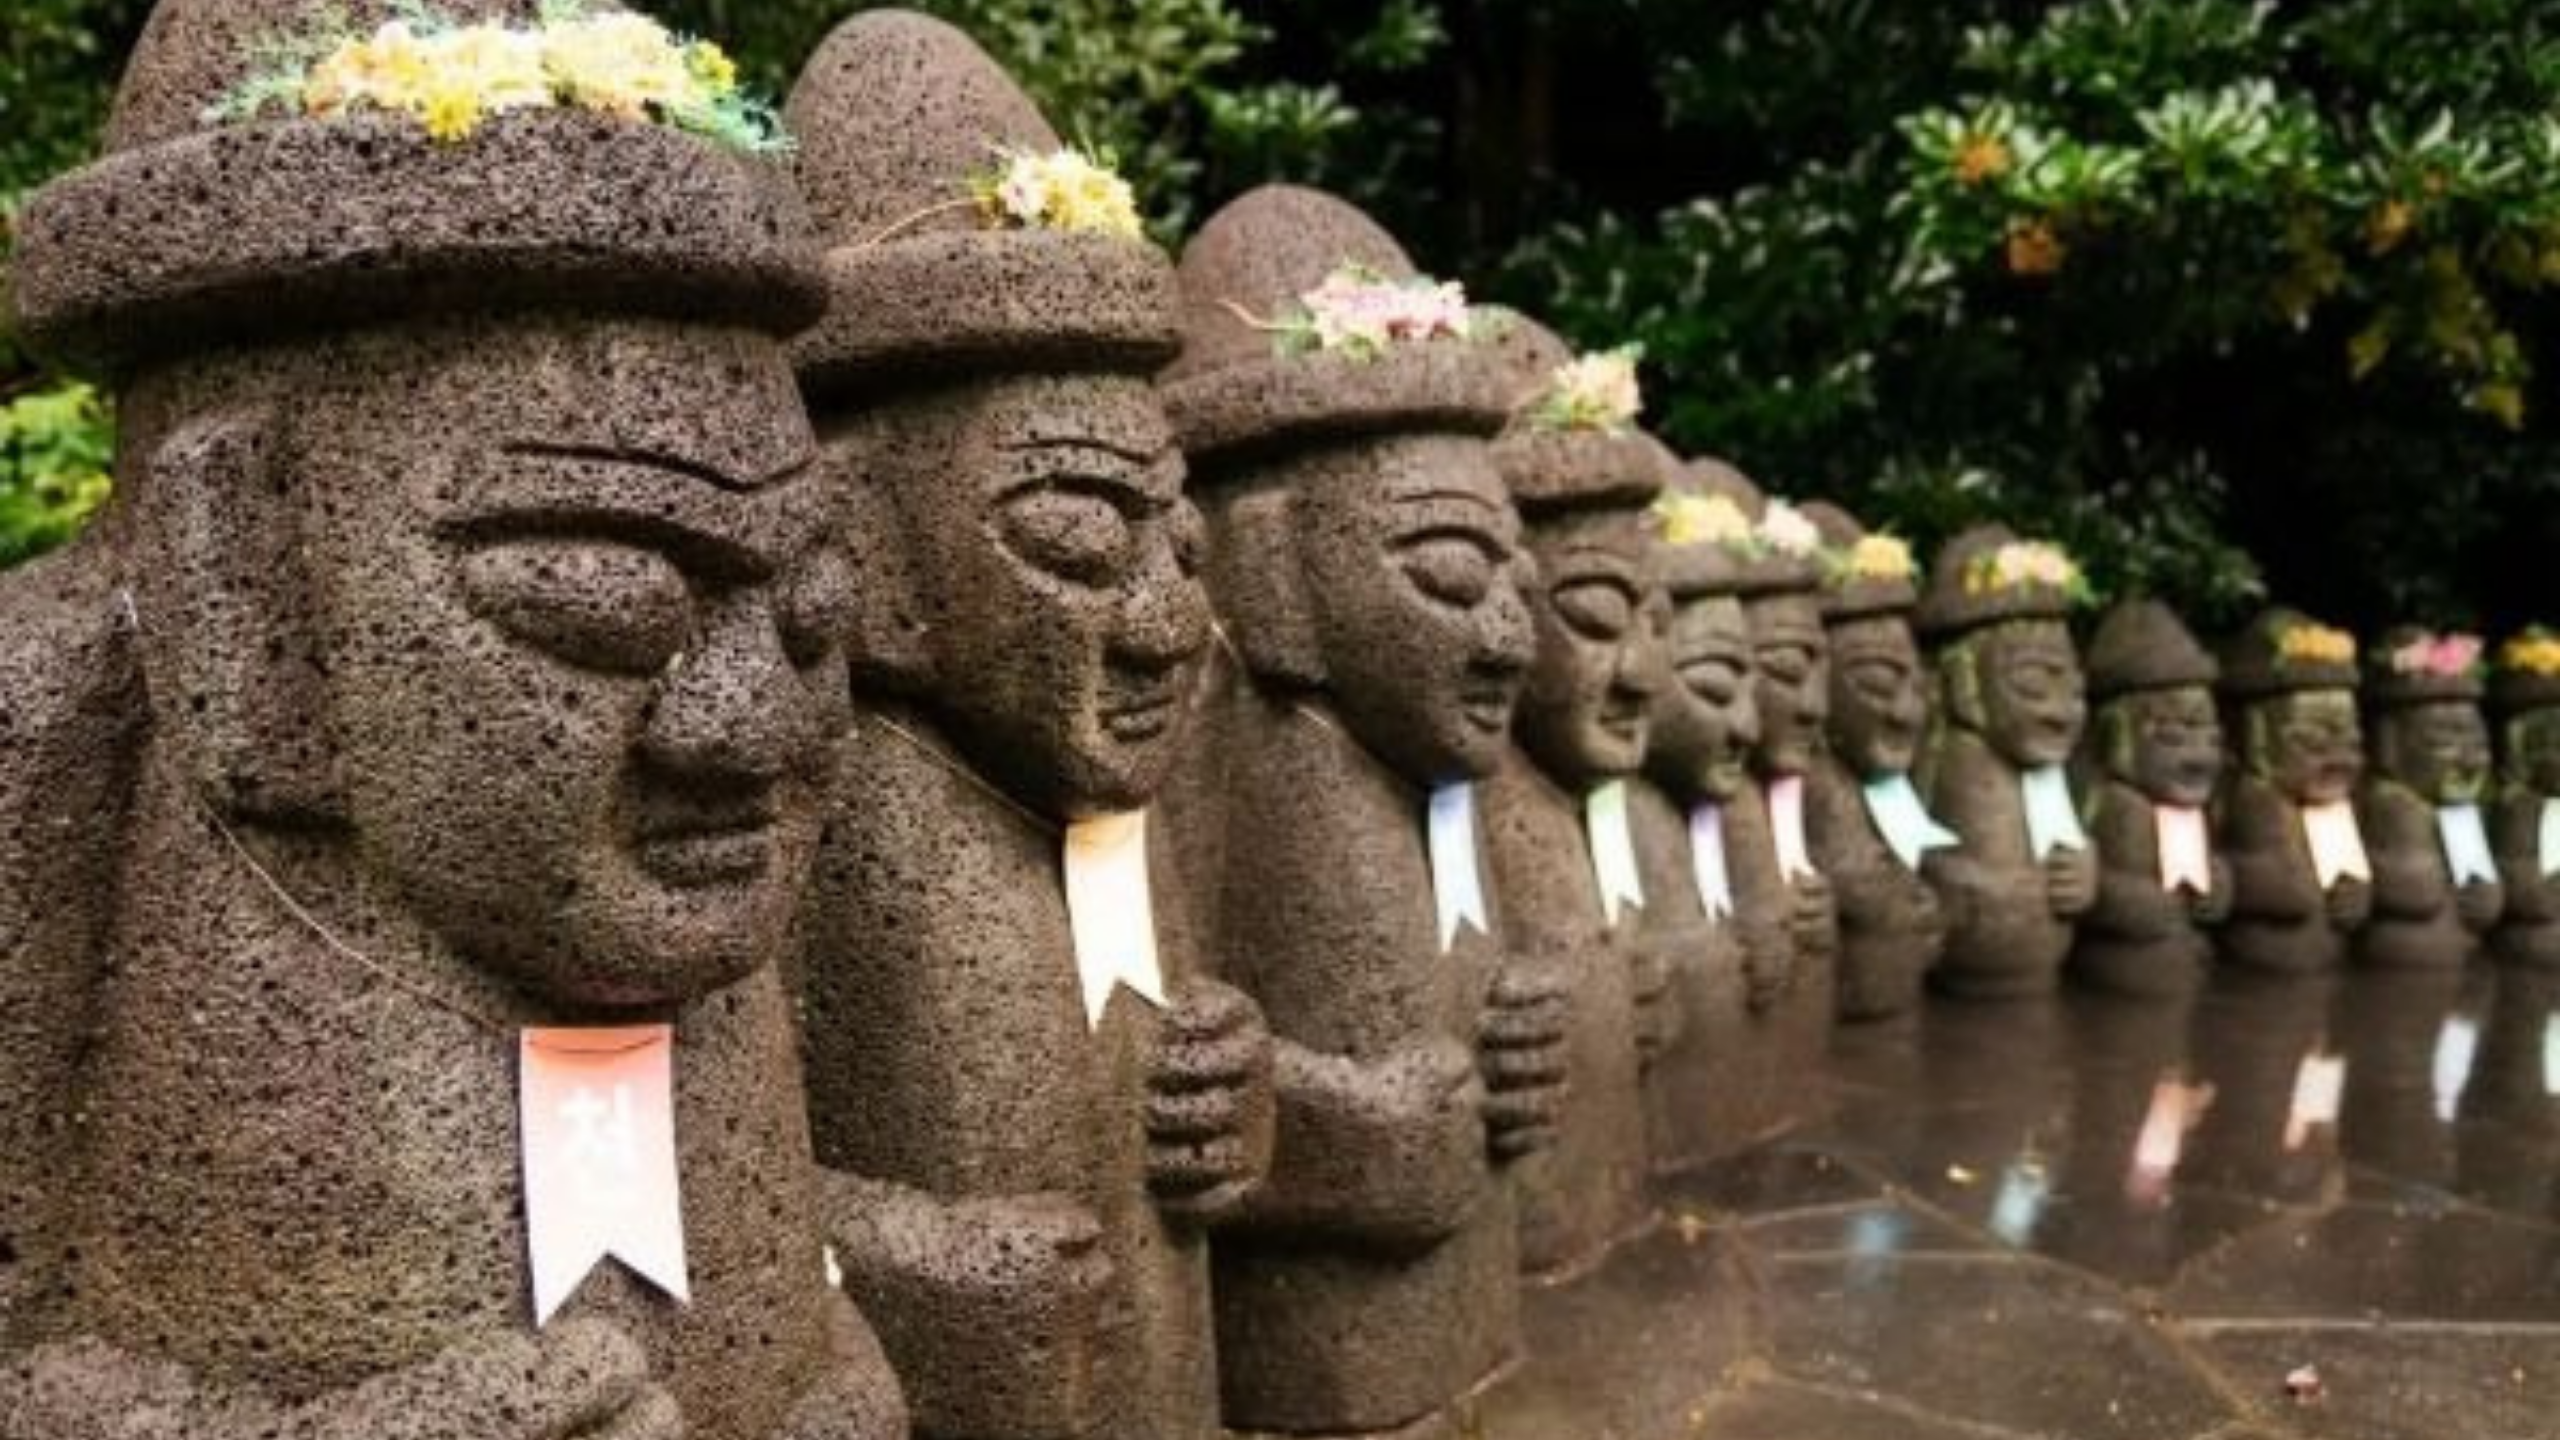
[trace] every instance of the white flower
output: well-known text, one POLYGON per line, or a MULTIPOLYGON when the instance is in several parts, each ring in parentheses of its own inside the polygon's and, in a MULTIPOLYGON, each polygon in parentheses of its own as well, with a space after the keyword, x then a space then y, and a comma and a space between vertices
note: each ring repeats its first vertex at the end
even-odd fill
POLYGON ((1820 530, 1795 507, 1783 501, 1772 499, 1768 503, 1759 525, 1760 538, 1774 552, 1792 558, 1807 558, 1817 553, 1821 545, 1820 530))

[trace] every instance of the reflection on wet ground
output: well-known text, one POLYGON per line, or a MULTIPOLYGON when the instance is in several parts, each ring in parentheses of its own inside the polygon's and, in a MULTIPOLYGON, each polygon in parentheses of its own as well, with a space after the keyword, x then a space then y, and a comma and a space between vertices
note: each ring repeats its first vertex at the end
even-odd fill
POLYGON ((2486 967, 2268 979, 2226 973, 2191 1002, 2141 1002, 2085 993, 2005 1006, 1933 1001, 1922 1015, 1839 1033, 1830 1117, 1775 1144, 1663 1185, 1663 1225, 1581 1282, 1531 1296, 1532 1361, 1461 1428, 1489 1440, 1864 1440, 1868 1437, 2207 1440, 2337 1437, 2370 1440, 2560 1440, 2560 974, 2486 967))

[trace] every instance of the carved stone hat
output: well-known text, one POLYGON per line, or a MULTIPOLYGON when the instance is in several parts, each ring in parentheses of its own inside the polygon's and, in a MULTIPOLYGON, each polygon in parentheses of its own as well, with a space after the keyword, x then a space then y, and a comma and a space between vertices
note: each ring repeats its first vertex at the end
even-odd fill
POLYGON ((1175 284, 1170 258, 1144 238, 1100 230, 997 227, 972 196, 972 184, 1014 156, 1047 156, 1061 149, 1059 138, 1018 85, 965 34, 941 20, 898 9, 860 13, 834 29, 806 64, 784 110, 800 149, 800 183, 827 249, 825 265, 830 301, 825 317, 793 346, 805 389, 820 395, 881 378, 1051 362, 1152 371, 1173 356, 1178 340, 1175 284))
POLYGON ((2367 672, 2363 692, 2367 702, 2382 709, 2439 702, 2479 702, 2487 694, 2485 646, 2476 635, 2439 633, 2422 627, 2405 625, 2388 629, 2364 654, 2367 672))
POLYGON ((1671 478, 1655 505, 1656 526, 1655 569, 1668 595, 1675 601, 1742 594, 1746 570, 1756 550, 1756 518, 1746 500, 1757 497, 1706 491, 1691 470, 1665 451, 1661 460, 1671 478))
POLYGON ((2021 619, 2067 621, 2082 592, 2077 567, 2056 545, 2021 539, 2005 526, 1990 524, 1969 528, 1949 540, 1938 552, 1915 617, 1916 628, 1929 640, 1945 640, 1998 622, 2021 619))
POLYGON ((1511 414, 1504 367, 1492 346, 1479 339, 1444 338, 1397 343, 1372 356, 1282 345, 1263 324, 1286 314, 1348 264, 1393 282, 1414 280, 1418 272, 1397 242, 1360 210, 1329 194, 1301 187, 1268 184, 1238 197, 1213 215, 1185 247, 1179 267, 1182 321, 1182 353, 1159 379, 1164 402, 1184 452, 1192 460, 1302 439, 1331 439, 1405 430, 1440 430, 1491 437, 1511 414))
POLYGON ((1822 578, 1825 620, 1834 623, 1877 616, 1908 615, 1919 604, 1918 568, 1906 545, 1887 536, 1871 534, 1848 512, 1827 502, 1810 502, 1801 508, 1820 533, 1828 555, 1822 578))
POLYGON ((2560 634, 2537 625, 2510 637, 2500 646, 2489 684, 2489 698, 2495 710, 2506 716, 2560 705, 2560 634))
POLYGON ((2216 684, 2221 667, 2195 638, 2175 612, 2157 600, 2142 598, 2119 602, 2102 616, 2086 652, 2084 661, 2090 698, 2100 701, 2134 693, 2216 684))
POLYGON ((1515 504, 1526 514, 1586 505, 1641 504, 1660 494, 1676 469, 1677 459, 1654 439, 1631 426, 1608 430, 1551 428, 1539 419, 1539 408, 1560 368, 1576 359, 1573 349, 1550 329, 1516 312, 1492 307, 1484 312, 1490 343, 1499 356, 1510 392, 1511 418, 1492 448, 1515 504))
MULTIPOLYGON (((136 47, 119 92, 101 159, 42 188, 20 216, 13 296, 19 329, 33 349, 66 365, 115 375, 164 356, 399 318, 532 307, 717 320, 787 334, 816 316, 822 297, 802 208, 779 166, 669 126, 568 108, 522 109, 490 117, 462 141, 436 141, 416 118, 378 110, 246 120, 208 119, 208 110, 252 75, 260 42, 311 25, 309 0, 161 0, 136 47)), ((456 21, 534 20, 536 0, 448 0, 440 7, 456 21)), ((363 31, 400 16, 393 0, 357 0, 340 8, 363 31)))
POLYGON ((2220 692, 2235 699, 2250 700, 2306 690, 2357 690, 2360 680, 2355 639, 2346 632, 2325 626, 2294 610, 2278 606, 2263 612, 2222 646, 2220 692))
POLYGON ((1724 499, 1740 510, 1752 524, 1751 542, 1734 550, 1736 573, 1732 591, 1747 598, 1783 594, 1809 593, 1819 589, 1822 571, 1818 531, 1801 512, 1774 504, 1750 478, 1721 458, 1701 457, 1687 462, 1681 473, 1680 492, 1709 500, 1724 499), (1769 537, 1772 519, 1780 520, 1780 543, 1772 543, 1769 537), (1787 516, 1803 525, 1800 532, 1787 523, 1787 516))

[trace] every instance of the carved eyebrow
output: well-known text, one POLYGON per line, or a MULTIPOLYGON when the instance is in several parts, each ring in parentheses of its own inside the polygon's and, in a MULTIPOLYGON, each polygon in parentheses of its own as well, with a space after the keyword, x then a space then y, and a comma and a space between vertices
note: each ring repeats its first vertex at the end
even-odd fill
POLYGON ((605 446, 538 441, 514 441, 500 447, 504 454, 625 466, 642 465, 687 476, 727 491, 745 493, 763 489, 767 484, 807 465, 813 457, 802 455, 782 461, 764 475, 744 476, 712 464, 641 445, 605 446))
POLYGON ((1147 449, 1091 435, 1035 435, 1003 443, 998 448, 1008 451, 1025 452, 1054 449, 1080 449, 1098 452, 1138 466, 1153 466, 1163 461, 1172 448, 1170 444, 1147 449))

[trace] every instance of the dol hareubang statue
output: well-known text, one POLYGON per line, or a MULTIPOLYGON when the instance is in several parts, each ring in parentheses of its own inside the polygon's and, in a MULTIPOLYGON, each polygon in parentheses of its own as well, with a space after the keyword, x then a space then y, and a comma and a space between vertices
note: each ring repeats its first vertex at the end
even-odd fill
POLYGON ((2500 645, 2489 696, 2500 727, 2500 768, 2493 822, 2494 842, 2509 902, 2504 919, 2492 939, 2500 958, 2548 967, 2560 965, 2560 634, 2534 626, 2500 645))
POLYGON ((2369 652, 2365 695, 2370 711, 2370 764, 2356 798, 2356 813, 2370 849, 2373 874, 2373 912, 2359 939, 2359 958, 2385 965, 2459 965, 2500 917, 2505 901, 2482 809, 2492 778, 2491 741, 2480 704, 2485 694, 2485 652, 2479 637, 2402 627, 2385 634, 2369 652))
POLYGON ((1918 615, 1919 629, 1935 648, 1942 709, 1923 767, 1929 805, 1961 839, 1959 845, 1931 853, 1926 870, 1947 908, 1950 934, 1934 981, 1954 995, 2001 997, 2050 989, 2074 939, 2074 922, 2095 900, 2098 871, 2065 770, 2086 720, 2085 680, 2066 620, 2085 587, 2075 562, 2051 544, 2018 540, 2002 527, 1984 526, 1958 535, 1940 552, 1918 615))
POLYGON ((1485 788, 1485 824, 1504 941, 1518 963, 1568 977, 1567 1085, 1554 1146, 1520 1166, 1522 1262, 1534 1274, 1560 1275, 1592 1262, 1650 1218, 1641 1071, 1663 1037, 1667 980, 1640 936, 1641 881, 1628 822, 1626 783, 1641 763, 1655 688, 1661 681, 1648 507, 1666 482, 1662 450, 1638 433, 1556 422, 1555 382, 1575 358, 1558 338, 1524 318, 1508 317, 1500 335, 1519 407, 1494 452, 1524 522, 1539 578, 1528 594, 1538 645, 1513 724, 1514 748, 1485 788))
POLYGON ((1501 759, 1532 646, 1519 525, 1486 445, 1509 414, 1506 378, 1455 288, 1421 278, 1391 237, 1338 198, 1277 185, 1248 192, 1211 217, 1183 254, 1184 351, 1162 384, 1209 520, 1211 595, 1232 648, 1213 658, 1205 721, 1167 794, 1169 833, 1190 871, 1203 945, 1222 973, 1258 998, 1275 1034, 1279 1122, 1270 1175, 1213 1245, 1225 1420, 1241 1432, 1438 1434, 1451 1404, 1507 1364, 1518 1345, 1512 1162, 1551 1136, 1564 1075, 1554 985, 1505 968, 1479 856, 1474 787, 1501 759))
POLYGON ((9 1202, 51 1196, 50 1214, 10 1216, 11 1243, 44 1280, 11 1295, 0 1426, 13 1440, 406 1436, 507 1440, 592 1436, 819 1440, 904 1434, 898 1394, 860 1317, 828 1284, 781 955, 818 836, 824 757, 844 715, 840 571, 824 555, 811 440, 779 338, 817 311, 800 213, 779 173, 722 147, 766 132, 718 81, 718 58, 620 12, 477 2, 455 13, 513 33, 372 26, 408 9, 360 4, 350 47, 262 84, 294 101, 282 119, 216 109, 303 5, 169 0, 154 13, 122 89, 105 160, 47 187, 25 211, 15 280, 21 330, 39 350, 109 370, 121 384, 123 430, 115 510, 79 547, 0 584, 0 607, 95 675, 14 674, 0 792, 19 800, 83 738, 139 752, 97 754, 61 799, 117 826, 83 874, 8 875, 0 893, 76 878, 62 915, 4 933, 12 1006, 40 981, 55 990, 61 1051, 13 1014, 5 1113, 81 1117, 10 1159, 9 1202), (635 1200, 684 1242, 639 1270, 601 1258, 539 1329, 523 1170, 533 1164, 603 1204, 635 1200), (593 1090, 519 1117, 519 1101, 600 1026, 659 1067, 619 1083, 612 1129, 593 1090), (393 50, 449 85, 437 106, 397 87, 393 50), (623 1166, 670 1168, 645 1194, 623 1166), (445 46, 486 43, 473 70, 445 46), (80 787, 129 775, 121 798, 80 787))
POLYGON ((2185 996, 2202 979, 2212 954, 2206 927, 2219 926, 2233 898, 2230 866, 2212 851, 2208 810, 2223 767, 2223 740, 2213 688, 2220 669, 2172 611, 2153 599, 2119 603, 2102 618, 2088 650, 2089 687, 2098 710, 2090 742, 2091 831, 2101 863, 2097 901, 2082 922, 2072 964, 2077 974, 2103 989, 2134 996, 2185 996))
POLYGON ((1805 507, 1829 550, 1823 593, 1829 676, 1827 744, 1816 753, 1808 781, 1808 826, 1814 860, 1835 894, 1838 914, 1837 1010, 1843 1020, 1881 1019, 1910 1011, 1920 1003, 1924 977, 1938 958, 1946 936, 1942 907, 1921 873, 1924 856, 1957 840, 1928 813, 1910 776, 1930 721, 1929 680, 1909 619, 1918 603, 1918 568, 1905 541, 1868 532, 1843 511, 1818 502, 1805 507))
MULTIPOLYGON (((1258 1177, 1269 1143, 1268 1039, 1249 999, 1184 969, 1178 933, 1166 926, 1160 993, 1143 996, 1095 969, 1109 945, 1077 911, 1075 847, 1147 805, 1183 741, 1209 634, 1201 524, 1151 376, 1174 352, 1178 316, 1172 264, 1143 238, 1126 187, 1060 142, 1006 75, 958 30, 921 15, 879 10, 846 22, 813 55, 790 102, 803 186, 831 249, 829 315, 796 346, 844 548, 861 588, 853 632, 860 714, 840 761, 803 964, 813 1127, 820 1159, 841 1178, 834 1233, 848 1288, 875 1318, 926 1436, 1204 1440, 1219 1433, 1206 1232, 1258 1177)), ((1140 872, 1166 858, 1140 829, 1128 860, 1140 872)), ((1131 902, 1123 917, 1152 948, 1155 915, 1131 902)))
POLYGON ((2356 704, 2357 648, 2352 636, 2280 607, 2261 614, 2222 649, 2219 692, 2229 714, 2224 727, 2239 739, 2239 766, 2226 785, 2218 841, 2233 870, 2234 899, 2220 954, 2243 966, 2289 973, 2329 968, 2344 959, 2348 936, 2363 925, 2371 909, 2373 873, 2351 798, 2364 767, 2363 737, 2356 704))

